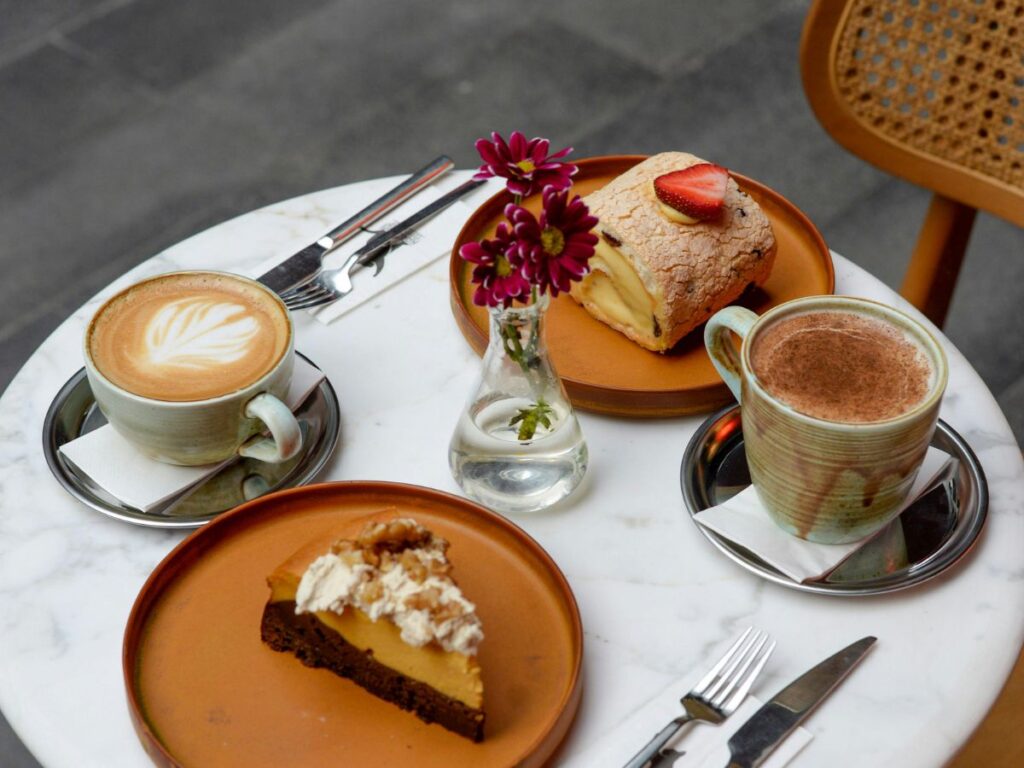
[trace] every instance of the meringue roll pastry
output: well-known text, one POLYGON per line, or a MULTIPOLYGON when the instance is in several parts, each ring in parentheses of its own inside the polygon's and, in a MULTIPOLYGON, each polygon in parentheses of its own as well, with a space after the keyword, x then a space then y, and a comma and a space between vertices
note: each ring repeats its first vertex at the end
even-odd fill
POLYGON ((595 317, 650 351, 665 352, 720 309, 739 298, 748 287, 763 285, 771 272, 777 248, 770 221, 758 204, 721 168, 684 152, 666 152, 650 157, 583 199, 599 221, 594 231, 599 238, 587 277, 572 286, 571 296, 595 317))
POLYGON ((370 522, 356 539, 313 540, 273 571, 268 578, 271 593, 262 617, 261 640, 274 650, 292 653, 307 666, 324 668, 353 682, 378 697, 476 742, 484 738, 483 684, 477 654, 484 633, 474 605, 463 594, 452 577, 452 567, 446 555, 448 543, 410 518, 395 517, 385 522, 370 522))

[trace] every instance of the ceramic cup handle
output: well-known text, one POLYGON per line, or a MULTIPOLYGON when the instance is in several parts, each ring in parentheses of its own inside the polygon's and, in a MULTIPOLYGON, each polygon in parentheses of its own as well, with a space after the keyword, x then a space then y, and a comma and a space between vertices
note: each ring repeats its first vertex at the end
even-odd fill
POLYGON ((706 347, 712 362, 718 372, 739 403, 741 399, 741 391, 742 369, 740 360, 729 336, 729 332, 736 333, 743 341, 758 319, 758 315, 748 309, 733 306, 722 309, 709 319, 705 327, 704 338, 706 347))
POLYGON ((302 444, 302 434, 295 416, 285 404, 272 394, 262 393, 252 398, 245 406, 246 417, 260 419, 270 431, 271 437, 257 436, 244 443, 237 452, 242 456, 270 463, 278 463, 288 460, 297 454, 302 444))

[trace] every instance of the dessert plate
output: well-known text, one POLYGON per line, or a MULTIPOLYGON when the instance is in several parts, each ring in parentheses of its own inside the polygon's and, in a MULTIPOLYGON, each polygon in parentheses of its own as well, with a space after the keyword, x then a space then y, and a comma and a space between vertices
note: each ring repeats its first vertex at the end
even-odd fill
POLYGON ((535 541, 503 518, 469 501, 427 488, 383 482, 347 482, 308 486, 262 497, 218 518, 183 541, 152 573, 137 598, 125 629, 123 667, 131 717, 145 749, 159 766, 303 766, 348 765, 483 766, 542 766, 564 737, 578 708, 581 690, 582 630, 575 599, 558 567, 535 541), (293 552, 317 536, 355 536, 374 515, 392 517, 396 511, 422 523, 450 542, 449 556, 461 589, 477 606, 485 634, 479 657, 484 676, 486 720, 484 741, 478 745, 381 700, 327 670, 307 668, 292 655, 273 651, 260 641, 261 615, 269 594, 265 576, 293 552))
MULTIPOLYGON (((971 548, 986 522, 988 503, 987 483, 979 461, 962 437, 941 419, 930 443, 958 460, 954 473, 944 483, 915 502, 883 531, 820 581, 801 583, 791 580, 751 552, 694 522, 699 531, 719 550, 742 567, 766 580, 800 591, 837 596, 863 596, 897 591, 918 585, 941 574, 961 560, 971 548)), ((691 517, 702 510, 725 501, 751 484, 743 444, 741 408, 734 405, 711 416, 696 431, 685 451, 681 469, 681 485, 686 506, 691 517)))
MULTIPOLYGON (((658 417, 707 412, 732 399, 705 352, 701 327, 690 333, 671 351, 664 355, 648 351, 594 318, 566 294, 553 301, 548 311, 547 340, 552 360, 574 405, 588 410, 635 417, 658 417)), ((735 181, 759 203, 771 221, 778 246, 776 262, 765 286, 740 301, 758 314, 784 301, 810 295, 830 294, 835 290, 831 254, 817 229, 799 209, 772 189, 734 172, 735 181)), ((504 190, 483 203, 468 220, 454 244, 450 265, 451 305, 460 330, 479 355, 487 346, 488 311, 472 303, 471 271, 457 253, 465 242, 492 236, 510 196, 504 190)), ((646 158, 638 155, 617 155, 580 160, 573 191, 586 196, 646 158)), ((532 210, 539 211, 539 194, 524 203, 532 210)))
MULTIPOLYGON (((55 397, 44 420, 43 435, 44 453, 52 474, 70 494, 88 506, 110 517, 142 526, 164 528, 193 528, 203 525, 218 515, 251 499, 281 489, 295 487, 310 482, 328 461, 338 441, 340 433, 340 411, 337 396, 326 377, 295 413, 303 433, 303 447, 297 456, 281 464, 270 464, 252 459, 239 459, 208 478, 195 491, 148 511, 142 511, 120 500, 79 472, 58 450, 62 445, 107 423, 97 405, 83 367, 68 380, 55 397)), ((300 357, 313 364, 309 359, 297 352, 300 357)))

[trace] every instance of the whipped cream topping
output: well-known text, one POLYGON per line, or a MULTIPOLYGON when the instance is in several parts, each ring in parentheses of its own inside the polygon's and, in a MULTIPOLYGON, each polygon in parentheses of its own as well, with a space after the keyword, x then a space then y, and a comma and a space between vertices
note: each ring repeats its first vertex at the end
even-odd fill
POLYGON ((145 346, 149 362, 158 365, 203 369, 242 360, 249 351, 250 343, 259 332, 261 326, 244 305, 203 297, 191 297, 169 302, 153 315, 146 327, 145 346))
POLYGON ((418 648, 434 641, 446 651, 475 655, 484 634, 473 603, 466 599, 448 574, 450 566, 444 554, 448 544, 411 520, 397 519, 385 524, 371 524, 356 542, 340 541, 330 551, 313 561, 302 576, 296 595, 296 613, 330 611, 341 615, 349 605, 359 608, 374 622, 383 617, 399 627, 403 641, 418 648), (384 537, 396 531, 411 541, 384 537))

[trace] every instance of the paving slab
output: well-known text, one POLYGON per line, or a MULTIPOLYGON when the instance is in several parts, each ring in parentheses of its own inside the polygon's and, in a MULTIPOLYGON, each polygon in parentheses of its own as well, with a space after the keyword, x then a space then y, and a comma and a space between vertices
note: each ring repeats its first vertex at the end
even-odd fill
POLYGON ((603 48, 630 58, 663 74, 670 74, 680 69, 709 68, 729 68, 737 65, 721 52, 727 45, 757 29, 784 7, 799 7, 806 12, 807 0, 715 0, 676 0, 672 3, 661 0, 568 0, 549 4, 546 15, 565 26, 586 34, 603 48))
POLYGON ((998 395, 1024 376, 1024 239, 1024 230, 988 214, 982 213, 977 217, 946 324, 946 332, 952 341, 966 356, 994 393, 998 395))
POLYGON ((10 728, 2 713, 0 713, 0 757, 4 768, 40 768, 39 764, 10 728))
POLYGON ((143 113, 151 107, 152 101, 122 76, 91 65, 72 54, 51 44, 46 44, 0 69, 0 155, 0 191, 12 189, 26 180, 37 177, 59 163, 81 142, 125 118, 143 113))
POLYGON ((135 0, 69 33, 68 39, 128 76, 138 78, 154 89, 168 91, 233 57, 251 45, 322 6, 330 0, 217 0, 213 3, 208 0, 135 0))
POLYGON ((1005 389, 998 397, 998 401, 1010 424, 1019 445, 1024 445, 1024 376, 1021 376, 1018 380, 1005 389))
POLYGON ((632 108, 622 110, 618 117, 586 134, 577 144, 585 153, 628 152, 650 153, 668 149, 681 149, 718 162, 766 183, 798 205, 817 223, 826 222, 858 198, 870 193, 888 179, 883 174, 838 147, 817 123, 803 95, 796 56, 804 14, 802 8, 785 10, 768 19, 762 26, 721 49, 698 70, 667 76, 632 108))
POLYGON ((29 46, 43 38, 61 24, 83 14, 94 11, 98 3, 93 0, 16 0, 0 0, 0 18, 3 22, 0 26, 0 58, 4 58, 10 52, 29 46))

